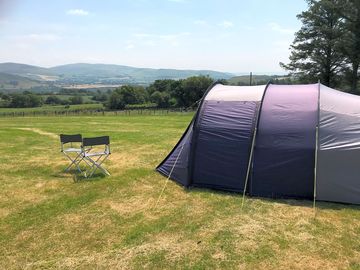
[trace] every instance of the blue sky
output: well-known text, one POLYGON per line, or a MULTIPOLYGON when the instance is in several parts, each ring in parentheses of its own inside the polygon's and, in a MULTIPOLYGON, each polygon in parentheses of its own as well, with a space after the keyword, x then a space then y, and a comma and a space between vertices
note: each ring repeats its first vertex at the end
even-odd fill
POLYGON ((103 0, 0 0, 0 62, 18 62, 43 66, 51 66, 79 62, 120 64, 141 67, 191 69, 208 69, 238 73, 252 71, 258 73, 278 73, 283 71, 279 66, 280 61, 287 61, 289 54, 288 48, 301 25, 295 16, 307 7, 304 0, 240 0, 236 1, 216 0, 103 0))

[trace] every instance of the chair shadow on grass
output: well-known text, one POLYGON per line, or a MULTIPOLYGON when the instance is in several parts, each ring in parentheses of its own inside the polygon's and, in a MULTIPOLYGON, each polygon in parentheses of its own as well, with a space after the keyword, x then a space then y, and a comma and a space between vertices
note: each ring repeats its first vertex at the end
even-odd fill
POLYGON ((73 179, 74 183, 86 182, 93 181, 97 181, 101 180, 107 176, 100 172, 98 172, 94 173, 91 177, 86 177, 82 174, 80 174, 78 170, 74 169, 72 169, 66 172, 59 170, 58 172, 51 175, 52 176, 59 179, 69 179, 70 176, 73 179))
MULTIPOLYGON (((268 198, 264 197, 250 196, 246 193, 245 200, 246 205, 246 200, 257 200, 265 202, 285 204, 291 206, 313 207, 313 200, 309 199, 282 198, 268 198)), ((222 190, 218 190, 209 188, 203 188, 195 187, 185 188, 179 184, 183 188, 186 193, 193 193, 193 192, 201 194, 209 194, 224 195, 234 197, 242 198, 242 192, 238 192, 222 190)), ((316 201, 316 208, 326 210, 360 210, 360 205, 349 204, 345 203, 332 202, 320 201, 316 201)))
POLYGON ((73 174, 73 179, 74 183, 88 182, 92 182, 99 181, 105 178, 107 176, 101 173, 95 173, 90 177, 86 177, 82 174, 73 174))

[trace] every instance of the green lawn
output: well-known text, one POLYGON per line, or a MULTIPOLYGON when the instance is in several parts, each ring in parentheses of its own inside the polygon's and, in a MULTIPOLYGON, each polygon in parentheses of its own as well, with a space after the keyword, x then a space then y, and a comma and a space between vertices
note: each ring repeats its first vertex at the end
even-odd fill
POLYGON ((192 114, 170 114, 154 116, 104 116, 0 118, 0 269, 213 269, 360 269, 360 207, 338 204, 318 203, 317 215, 315 220, 311 201, 275 200, 256 198, 246 198, 245 205, 241 210, 241 195, 200 189, 187 190, 170 181, 157 207, 154 206, 166 179, 153 170, 173 147, 191 119, 192 114), (98 175, 90 180, 73 181, 72 174, 61 173, 67 162, 59 151, 58 133, 79 133, 86 136, 110 135, 113 153, 106 165, 113 176, 105 177, 98 175))

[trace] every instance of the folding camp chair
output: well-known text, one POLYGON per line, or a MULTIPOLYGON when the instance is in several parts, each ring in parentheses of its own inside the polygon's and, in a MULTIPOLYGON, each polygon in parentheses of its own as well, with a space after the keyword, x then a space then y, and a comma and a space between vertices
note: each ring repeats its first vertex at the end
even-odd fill
POLYGON ((82 151, 83 153, 83 149, 81 146, 82 141, 82 137, 81 134, 70 135, 60 134, 61 150, 61 151, 70 161, 71 162, 69 166, 64 170, 65 172, 69 171, 72 166, 76 166, 77 170, 81 173, 82 173, 81 168, 80 170, 79 164, 83 158, 82 151), (78 144, 78 148, 74 147, 72 143, 78 144), (70 143, 70 147, 64 147, 69 143, 70 143))
POLYGON ((83 138, 82 149, 89 148, 95 150, 91 152, 83 150, 82 155, 83 153, 84 160, 89 167, 89 168, 85 173, 85 177, 91 177, 98 168, 100 170, 107 175, 111 175, 110 174, 103 166, 101 166, 104 161, 109 157, 110 153, 110 141, 109 136, 100 136, 102 137, 83 138), (94 147, 98 147, 96 148, 102 147, 103 145, 104 149, 99 151, 98 151, 92 148, 94 147))

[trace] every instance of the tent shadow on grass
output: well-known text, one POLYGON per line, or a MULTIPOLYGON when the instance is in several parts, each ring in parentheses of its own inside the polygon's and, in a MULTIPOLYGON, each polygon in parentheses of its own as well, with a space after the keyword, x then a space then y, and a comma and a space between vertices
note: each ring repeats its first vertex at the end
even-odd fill
MULTIPOLYGON (((313 206, 313 201, 305 199, 299 200, 301 199, 283 198, 267 198, 254 196, 250 197, 251 196, 246 195, 244 204, 246 205, 246 200, 250 199, 255 200, 272 203, 276 203, 285 204, 291 206, 300 206, 312 208, 313 206)), ((358 205, 342 203, 337 203, 322 201, 316 201, 316 209, 333 210, 360 210, 360 206, 358 205)), ((218 195, 224 195, 236 198, 236 197, 241 198, 243 193, 228 191, 220 190, 205 188, 189 187, 191 188, 182 188, 187 193, 192 193, 194 192, 200 194, 205 194, 203 193, 218 195)), ((179 183, 178 186, 183 187, 179 183)))

